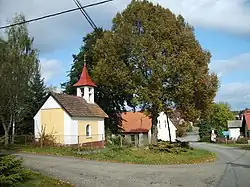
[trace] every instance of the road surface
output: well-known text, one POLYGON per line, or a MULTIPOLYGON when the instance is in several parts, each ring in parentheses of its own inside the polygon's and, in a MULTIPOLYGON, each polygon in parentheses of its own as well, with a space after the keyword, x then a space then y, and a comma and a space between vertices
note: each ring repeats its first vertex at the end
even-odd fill
POLYGON ((41 172, 70 182, 76 186, 91 187, 144 187, 148 186, 167 187, 234 187, 250 187, 250 155, 249 151, 241 150, 235 148, 220 146, 215 144, 197 143, 192 143, 193 146, 199 148, 203 148, 217 153, 218 159, 215 163, 194 165, 175 165, 163 166, 141 165, 136 165, 90 161, 69 157, 43 156, 28 154, 17 154, 22 157, 23 157, 25 166, 41 172))

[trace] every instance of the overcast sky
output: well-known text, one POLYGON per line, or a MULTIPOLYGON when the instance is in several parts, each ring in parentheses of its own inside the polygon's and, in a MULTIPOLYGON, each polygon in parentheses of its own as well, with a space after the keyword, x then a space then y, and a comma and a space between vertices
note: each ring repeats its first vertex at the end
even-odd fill
MULTIPOLYGON (((233 109, 241 109, 246 107, 250 107, 250 39, 250 6, 249 1, 245 0, 154 0, 153 2, 158 3, 177 14, 182 14, 189 23, 195 27, 195 33, 202 46, 211 52, 213 56, 210 66, 211 70, 217 73, 220 77, 221 86, 215 100, 229 102, 233 109)), ((91 28, 79 11, 31 23, 28 27, 31 34, 35 39, 35 47, 39 49, 42 69, 42 74, 45 79, 47 84, 58 86, 67 79, 67 72, 70 68, 72 61, 72 54, 78 52, 82 41, 82 37, 92 30, 91 28)), ((0 0, 0 26, 6 25, 9 20, 17 13, 23 13, 27 19, 29 19, 64 10, 76 7, 73 0, 0 0)), ((85 9, 99 27, 110 28, 112 19, 118 11, 122 11, 127 6, 130 1, 126 0, 116 0, 106 4, 85 9)), ((97 0, 81 0, 83 6, 92 3, 99 1, 97 0)))

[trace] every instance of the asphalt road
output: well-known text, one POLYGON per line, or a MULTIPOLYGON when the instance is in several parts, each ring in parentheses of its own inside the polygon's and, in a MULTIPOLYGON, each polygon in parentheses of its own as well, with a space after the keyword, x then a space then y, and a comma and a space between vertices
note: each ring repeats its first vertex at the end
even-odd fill
POLYGON ((27 154, 17 154, 24 158, 24 163, 27 167, 72 183, 76 186, 97 187, 140 187, 151 186, 174 187, 244 187, 250 187, 250 152, 243 150, 211 144, 199 143, 191 143, 194 147, 207 149, 217 153, 218 159, 217 163, 194 165, 177 165, 161 166, 139 165, 135 165, 89 161, 69 157, 43 156, 27 154))

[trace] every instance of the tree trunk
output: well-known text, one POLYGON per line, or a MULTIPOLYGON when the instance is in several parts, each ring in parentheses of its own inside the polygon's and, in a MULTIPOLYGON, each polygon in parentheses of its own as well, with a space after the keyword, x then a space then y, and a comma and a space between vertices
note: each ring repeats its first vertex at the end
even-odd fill
POLYGON ((12 142, 10 143, 14 144, 15 134, 15 123, 13 119, 12 132, 12 142))
POLYGON ((6 123, 3 116, 1 116, 1 119, 5 134, 5 146, 8 146, 9 140, 9 132, 12 122, 12 121, 13 120, 11 115, 10 120, 7 127, 6 124, 6 123))
MULTIPOLYGON (((5 147, 9 146, 8 145, 8 141, 9 137, 8 135, 8 131, 4 130, 5 132, 5 147)), ((5 128, 4 127, 4 129, 5 129, 5 128)))
POLYGON ((158 128, 157 127, 157 120, 158 114, 157 113, 153 113, 152 116, 152 136, 151 143, 153 144, 157 143, 158 128))

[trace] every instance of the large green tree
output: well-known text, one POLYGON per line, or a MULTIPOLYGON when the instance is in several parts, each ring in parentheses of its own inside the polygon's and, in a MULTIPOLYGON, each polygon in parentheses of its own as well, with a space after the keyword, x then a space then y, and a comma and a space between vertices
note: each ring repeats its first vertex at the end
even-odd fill
POLYGON ((210 74, 208 66, 211 57, 210 53, 203 49, 195 38, 194 30, 191 26, 187 24, 182 16, 175 16, 170 10, 146 1, 139 1, 133 0, 123 12, 117 14, 113 21, 112 30, 105 32, 103 37, 97 41, 94 50, 94 57, 95 65, 93 71, 94 76, 98 84, 104 85, 107 88, 112 89, 118 86, 122 89, 134 95, 133 101, 137 104, 142 104, 143 108, 152 116, 153 136, 156 137, 157 133, 157 116, 159 112, 168 108, 169 103, 174 103, 175 107, 181 110, 185 119, 194 122, 199 118, 201 113, 206 111, 207 107, 213 100, 218 87, 218 77, 214 74, 210 74))
MULTIPOLYGON (((26 96, 28 94, 29 90, 30 79, 34 73, 35 67, 37 60, 37 51, 33 47, 33 39, 29 35, 27 26, 24 24, 11 27, 6 30, 6 34, 7 38, 4 42, 5 43, 3 48, 0 48, 0 76, 0 91, 0 120, 5 132, 5 145, 9 144, 8 143, 8 137, 11 126, 13 126, 20 117, 21 112, 23 108, 26 96)), ((14 18, 13 23, 24 22, 25 20, 24 16, 21 15, 14 18)))
POLYGON ((119 13, 114 17, 113 22, 112 29, 108 31, 97 30, 88 35, 84 39, 84 43, 78 55, 74 55, 74 63, 69 74, 70 80, 63 85, 66 89, 67 93, 74 94, 75 90, 72 85, 78 80, 83 64, 83 54, 87 55, 87 65, 91 75, 98 86, 96 94, 97 102, 109 115, 115 127, 118 123, 113 116, 117 117, 124 108, 125 102, 130 106, 140 105, 152 118, 153 126, 153 134, 156 138, 157 130, 156 126, 158 113, 163 110, 169 111, 170 106, 174 105, 181 112, 184 119, 194 122, 203 115, 213 100, 218 87, 218 77, 214 74, 210 74, 208 66, 210 62, 211 54, 200 46, 199 42, 195 39, 194 30, 190 25, 186 23, 183 17, 174 15, 171 11, 160 6, 146 1, 139 1, 133 0, 123 12, 119 13))
POLYGON ((214 103, 209 107, 209 111, 205 117, 201 120, 199 125, 200 127, 200 136, 209 136, 212 129, 214 129, 219 133, 217 134, 221 134, 222 131, 227 129, 227 121, 229 120, 233 120, 234 118, 234 114, 231 110, 229 104, 225 103, 214 103))
POLYGON ((112 131, 110 132, 115 133, 119 130, 118 125, 120 122, 120 114, 124 109, 124 103, 126 100, 131 107, 133 105, 129 102, 132 98, 132 95, 125 90, 120 88, 118 81, 116 82, 114 78, 111 74, 106 76, 108 76, 115 81, 111 82, 106 82, 98 81, 99 79, 98 74, 93 74, 93 69, 96 65, 97 61, 93 61, 94 53, 94 48, 98 39, 101 39, 106 31, 100 28, 99 28, 94 31, 83 38, 83 43, 80 49, 80 51, 77 55, 73 55, 73 62, 72 66, 68 75, 69 79, 68 81, 62 84, 62 86, 65 90, 65 93, 70 94, 76 94, 76 89, 73 85, 79 80, 83 67, 85 61, 86 62, 89 73, 92 79, 97 83, 97 87, 95 89, 95 102, 99 104, 102 109, 108 114, 109 118, 105 122, 106 126, 106 130, 112 131))

